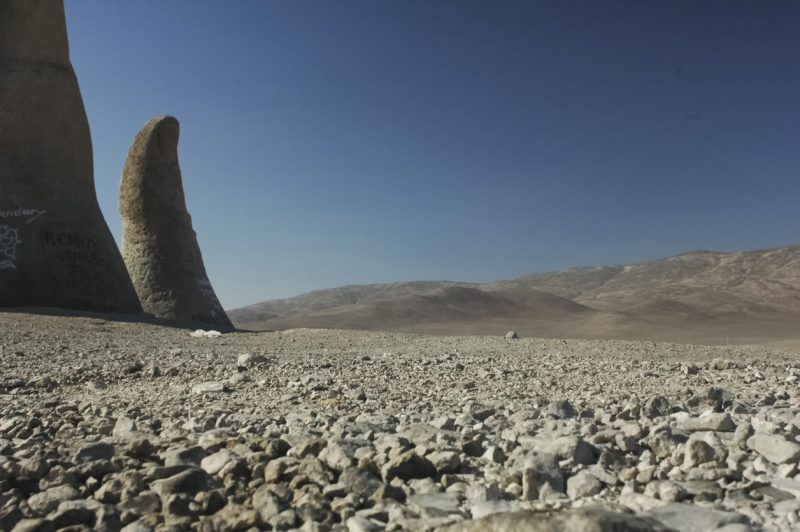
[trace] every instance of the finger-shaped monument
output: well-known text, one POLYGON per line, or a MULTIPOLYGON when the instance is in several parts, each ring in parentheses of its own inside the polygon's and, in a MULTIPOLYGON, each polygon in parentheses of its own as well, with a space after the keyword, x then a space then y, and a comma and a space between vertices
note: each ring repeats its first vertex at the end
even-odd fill
POLYGON ((140 299, 146 312, 165 319, 206 323, 228 328, 232 327, 208 279, 199 247, 186 206, 177 152, 179 137, 179 123, 174 117, 164 116, 151 119, 136 136, 125 164, 120 191, 120 209, 123 225, 123 256, 140 299))
POLYGON ((100 210, 95 191, 90 131, 77 79, 70 62, 63 0, 1 0, 0 5, 0 306, 45 306, 97 311, 140 313, 141 307, 119 251, 100 210))

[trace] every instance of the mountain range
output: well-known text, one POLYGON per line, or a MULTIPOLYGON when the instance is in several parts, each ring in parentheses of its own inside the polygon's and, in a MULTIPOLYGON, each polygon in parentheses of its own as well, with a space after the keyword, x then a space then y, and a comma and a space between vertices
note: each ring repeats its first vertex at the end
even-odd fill
POLYGON ((511 279, 487 283, 428 281, 349 286, 311 291, 293 298, 270 300, 227 312, 237 328, 254 330, 278 330, 307 327, 314 328, 384 330, 437 334, 497 335, 513 329, 522 335, 555 338, 609 338, 700 343, 745 343, 786 341, 800 338, 800 244, 765 250, 732 253, 700 251, 630 265, 572 268, 564 271, 528 274, 511 279))

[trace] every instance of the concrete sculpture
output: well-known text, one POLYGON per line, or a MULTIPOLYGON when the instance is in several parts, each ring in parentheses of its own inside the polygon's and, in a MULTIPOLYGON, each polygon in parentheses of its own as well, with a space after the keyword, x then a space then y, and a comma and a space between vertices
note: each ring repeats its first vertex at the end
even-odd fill
POLYGON ((141 307, 117 247, 99 208, 94 185, 91 136, 77 80, 70 61, 63 0, 1 0, 0 5, 0 306, 39 306, 128 313, 141 313, 141 307))
POLYGON ((220 304, 208 279, 199 247, 186 206, 177 152, 179 136, 179 123, 174 117, 167 116, 151 119, 135 138, 124 167, 120 192, 120 210, 124 227, 123 256, 145 312, 164 319, 208 323, 224 328, 232 328, 231 324, 220 304))

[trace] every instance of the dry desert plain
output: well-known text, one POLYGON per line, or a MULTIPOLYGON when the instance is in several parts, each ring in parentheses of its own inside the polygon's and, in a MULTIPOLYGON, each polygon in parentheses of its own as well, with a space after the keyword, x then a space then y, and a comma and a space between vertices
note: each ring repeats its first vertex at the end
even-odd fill
POLYGON ((768 530, 795 530, 800 508, 800 442, 800 353, 790 347, 750 346, 717 347, 630 341, 515 339, 493 336, 434 336, 392 333, 304 329, 194 337, 185 329, 113 320, 102 315, 62 316, 12 311, 0 312, 0 529, 7 530, 257 530, 591 530, 768 530))

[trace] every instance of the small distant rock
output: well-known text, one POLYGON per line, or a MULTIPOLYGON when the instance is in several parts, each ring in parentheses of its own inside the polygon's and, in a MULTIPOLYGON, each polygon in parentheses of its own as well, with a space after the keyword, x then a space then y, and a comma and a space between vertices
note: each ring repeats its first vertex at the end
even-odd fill
MULTIPOLYGON (((439 473, 456 473, 462 463, 461 456, 458 452, 445 450, 443 451, 436 451, 426 456, 434 465, 439 473)), ((502 459, 506 459, 504 455, 502 459)))
POLYGON ((681 364, 680 371, 682 374, 687 375, 694 375, 698 373, 699 369, 696 365, 692 364, 688 364, 684 363, 685 364, 681 364))
POLYGON ((716 459, 716 454, 714 448, 704 441, 696 438, 691 438, 687 441, 683 466, 685 470, 689 470, 701 464, 716 459))
POLYGON ((669 400, 662 396, 657 396, 649 399, 645 402, 642 413, 645 417, 652 419, 658 417, 669 415, 671 406, 669 400))
POLYGON ((377 532, 383 530, 385 527, 380 522, 358 515, 349 518, 346 522, 347 532, 377 532))
POLYGON ((363 389, 358 387, 348 389, 345 393, 351 399, 355 401, 366 401, 367 397, 363 389))
POLYGON ((151 490, 163 498, 162 500, 173 494, 184 493, 193 495, 205 489, 207 481, 207 476, 203 470, 195 468, 190 468, 172 476, 159 480, 154 481, 151 485, 151 490))
POLYGON ((218 393, 223 393, 228 391, 226 384, 220 381, 208 381, 201 383, 197 384, 192 387, 192 393, 197 394, 203 394, 207 393, 211 394, 218 393))
POLYGON ((119 438, 127 438, 133 435, 137 429, 136 421, 127 417, 120 417, 116 422, 112 431, 112 436, 119 438))
POLYGON ((697 417, 688 417, 681 425, 684 430, 692 432, 699 431, 712 431, 731 432, 735 430, 736 426, 729 414, 725 413, 710 412, 706 412, 697 417))
POLYGON ((28 385, 34 387, 49 390, 57 386, 57 383, 48 376, 44 374, 44 376, 35 377, 29 381, 28 385))
POLYGON ((566 419, 575 417, 578 414, 572 404, 567 400, 557 400, 549 403, 544 410, 544 414, 555 419, 566 419))
POLYGON ((710 363, 710 367, 715 370, 727 370, 732 368, 733 364, 730 360, 718 358, 716 358, 710 363))
POLYGON ((473 519, 479 519, 494 514, 504 512, 515 512, 520 510, 519 503, 515 501, 503 500, 493 500, 489 501, 482 501, 475 504, 471 507, 470 512, 473 519))
POLYGON ((602 483, 593 475, 587 470, 582 470, 567 480, 566 491, 570 498, 577 499, 591 496, 599 493, 602 489, 602 483))
POLYGON ((382 467, 382 475, 386 483, 395 478, 400 478, 404 480, 426 478, 432 477, 436 475, 436 469, 431 461, 417 454, 413 451, 408 451, 388 462, 382 467))
POLYGON ((564 493, 565 489, 564 477, 557 460, 554 455, 546 453, 539 453, 531 456, 527 458, 522 474, 523 500, 535 500, 539 498, 545 488, 550 492, 564 493))
POLYGON ((139 361, 134 361, 125 365, 124 372, 128 374, 133 374, 142 372, 145 366, 143 362, 139 361))
POLYGON ((425 494, 415 495, 409 498, 408 502, 411 508, 427 518, 435 518, 461 514, 460 507, 460 497, 455 493, 439 493, 435 494, 425 494))
POLYGON ((89 499, 87 500, 80 499, 78 500, 67 500, 60 503, 57 509, 47 516, 47 520, 52 524, 53 528, 59 529, 79 525, 87 526, 98 525, 97 520, 97 514, 103 511, 104 505, 94 500, 89 499))
POLYGON ((44 491, 35 494, 30 497, 27 502, 29 507, 40 515, 44 515, 57 509, 61 502, 78 498, 79 494, 78 490, 71 486, 65 485, 50 488, 44 491))
POLYGON ((102 442, 97 442, 85 445, 78 450, 73 457, 73 461, 79 463, 84 463, 99 460, 109 460, 114 456, 115 452, 114 446, 110 444, 102 442))
POLYGON ((201 463, 201 467, 207 474, 212 475, 216 474, 224 468, 229 463, 238 459, 238 455, 235 453, 227 449, 223 449, 202 459, 201 463))
POLYGON ((482 456, 486 460, 492 463, 501 464, 506 461, 506 456, 502 449, 499 446, 493 445, 488 447, 482 456))
POLYGON ((221 332, 214 330, 209 330, 207 331, 200 329, 193 331, 188 334, 192 337, 200 338, 198 337, 215 338, 221 336, 222 334, 221 332))
POLYGON ((155 364, 150 364, 145 368, 144 372, 144 376, 152 379, 157 378, 161 376, 161 371, 159 367, 155 364))
POLYGON ((519 337, 516 331, 512 330, 511 330, 506 333, 505 338, 509 340, 514 340, 519 339, 519 337))
POLYGON ((250 369, 264 363, 268 361, 267 357, 261 355, 249 353, 240 354, 237 360, 237 368, 241 370, 245 370, 250 369))

